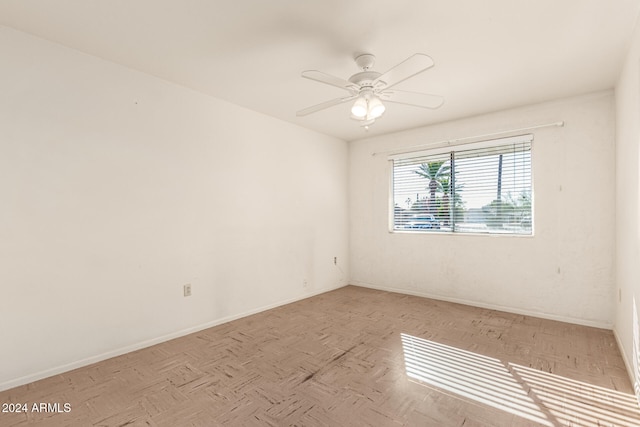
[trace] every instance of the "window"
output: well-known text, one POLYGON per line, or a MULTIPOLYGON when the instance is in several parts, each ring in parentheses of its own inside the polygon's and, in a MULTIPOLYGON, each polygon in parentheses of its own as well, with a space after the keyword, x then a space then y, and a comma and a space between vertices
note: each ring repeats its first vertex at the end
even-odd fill
POLYGON ((523 135, 461 146, 454 148, 449 147, 389 157, 393 161, 392 186, 392 230, 411 232, 452 232, 531 235, 533 230, 532 217, 532 198, 531 149, 532 135, 523 135))

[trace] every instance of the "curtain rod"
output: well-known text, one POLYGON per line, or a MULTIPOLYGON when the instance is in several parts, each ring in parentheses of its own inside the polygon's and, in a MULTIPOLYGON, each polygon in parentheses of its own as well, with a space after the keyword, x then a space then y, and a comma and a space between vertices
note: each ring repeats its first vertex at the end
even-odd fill
MULTIPOLYGON (((525 131, 549 127, 563 127, 565 123, 561 121, 544 124, 521 128, 479 135, 439 141, 407 147, 403 149, 376 152, 372 153, 372 157, 381 154, 401 154, 409 152, 419 148, 428 147, 433 145, 444 144, 450 145, 462 141, 473 139, 483 138, 495 136, 509 133, 525 131)), ((464 143, 455 145, 464 145, 464 143)))

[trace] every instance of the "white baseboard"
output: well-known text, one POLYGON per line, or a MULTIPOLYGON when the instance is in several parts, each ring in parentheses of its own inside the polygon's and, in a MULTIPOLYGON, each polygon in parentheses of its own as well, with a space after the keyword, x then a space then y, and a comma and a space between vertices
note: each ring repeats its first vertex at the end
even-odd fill
POLYGON ((222 324, 278 307, 308 298, 340 288, 346 285, 340 285, 333 287, 327 288, 309 293, 268 305, 234 315, 218 319, 202 324, 134 344, 86 358, 35 373, 10 380, 0 383, 0 391, 6 390, 59 374, 131 352, 187 335, 222 324))
POLYGON ((625 365, 630 382, 633 388, 636 392, 635 396, 640 405, 640 395, 638 392, 639 387, 637 386, 633 368, 627 355, 624 350, 622 343, 617 331, 614 326, 613 332, 615 339, 625 365))
POLYGON ((611 330, 613 327, 613 323, 602 322, 556 315, 547 313, 521 309, 493 304, 490 304, 474 301, 423 292, 391 287, 356 281, 351 281, 351 285, 364 287, 372 289, 404 294, 422 297, 437 300, 461 304, 482 308, 535 317, 592 327, 611 330))

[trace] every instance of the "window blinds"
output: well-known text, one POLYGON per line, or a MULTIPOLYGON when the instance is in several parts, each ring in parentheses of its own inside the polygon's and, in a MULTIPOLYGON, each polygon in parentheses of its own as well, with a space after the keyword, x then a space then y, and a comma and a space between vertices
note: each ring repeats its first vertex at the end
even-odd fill
POLYGON ((533 230, 532 217, 532 207, 533 195, 531 165, 531 144, 534 136, 528 134, 450 148, 403 154, 391 157, 393 163, 392 186, 392 231, 490 233, 531 235, 533 230))

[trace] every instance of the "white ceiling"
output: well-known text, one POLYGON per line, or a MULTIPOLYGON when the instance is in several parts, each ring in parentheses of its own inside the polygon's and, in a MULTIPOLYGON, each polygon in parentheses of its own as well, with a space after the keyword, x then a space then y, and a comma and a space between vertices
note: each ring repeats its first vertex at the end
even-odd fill
POLYGON ((345 140, 346 141, 551 99, 614 87, 639 11, 639 0, 309 0, 0 0, 0 23, 240 105, 345 140), (416 52, 429 54, 437 64, 433 68, 397 86, 397 89, 438 94, 445 98, 445 105, 436 111, 395 104, 388 105, 385 115, 367 132, 349 117, 350 104, 344 104, 298 119, 295 111, 347 93, 337 88, 301 78, 302 70, 316 69, 344 78, 358 71, 353 60, 354 53, 370 52, 377 56, 375 70, 383 72, 416 52))

